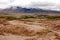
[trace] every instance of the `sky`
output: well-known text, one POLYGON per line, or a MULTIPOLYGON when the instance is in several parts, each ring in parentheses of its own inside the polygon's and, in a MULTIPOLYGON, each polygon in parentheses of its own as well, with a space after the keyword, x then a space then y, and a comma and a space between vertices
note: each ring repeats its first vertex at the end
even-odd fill
POLYGON ((11 7, 12 6, 17 6, 29 8, 38 8, 51 10, 56 10, 60 11, 60 0, 0 0, 0 8, 4 9, 7 8, 11 7))

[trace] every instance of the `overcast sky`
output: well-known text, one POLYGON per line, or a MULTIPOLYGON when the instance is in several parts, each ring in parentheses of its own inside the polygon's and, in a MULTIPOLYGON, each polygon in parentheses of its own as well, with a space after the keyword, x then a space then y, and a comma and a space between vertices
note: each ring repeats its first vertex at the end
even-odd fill
POLYGON ((30 8, 39 8, 52 10, 60 10, 60 0, 0 0, 0 8, 4 8, 2 9, 7 8, 11 6, 18 6, 30 8))

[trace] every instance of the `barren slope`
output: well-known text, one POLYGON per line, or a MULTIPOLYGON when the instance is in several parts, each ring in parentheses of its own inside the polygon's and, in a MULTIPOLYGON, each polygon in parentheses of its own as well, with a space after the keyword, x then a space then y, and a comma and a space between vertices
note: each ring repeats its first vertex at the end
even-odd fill
POLYGON ((38 20, 37 22, 37 20, 32 22, 26 21, 20 21, 16 20, 13 20, 9 21, 0 21, 0 40, 60 40, 60 20, 42 20, 44 21, 38 20))

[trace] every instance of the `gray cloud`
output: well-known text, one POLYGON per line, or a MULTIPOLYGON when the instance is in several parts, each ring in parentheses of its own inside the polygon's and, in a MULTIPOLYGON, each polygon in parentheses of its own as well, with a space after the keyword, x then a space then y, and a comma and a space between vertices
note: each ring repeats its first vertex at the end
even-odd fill
POLYGON ((17 6, 29 8, 39 8, 43 9, 56 10, 60 10, 60 2, 55 0, 30 0, 32 1, 28 0, 4 0, 6 1, 2 0, 0 2, 0 8, 6 8, 10 6, 17 6))
POLYGON ((14 2, 16 0, 10 0, 10 3, 14 2))
POLYGON ((54 3, 42 2, 33 2, 28 6, 33 7, 43 7, 54 6, 54 3))
POLYGON ((26 6, 29 8, 38 8, 51 10, 59 10, 60 8, 59 4, 57 5, 56 3, 48 2, 33 2, 28 5, 26 6))
POLYGON ((0 5, 6 4, 8 4, 4 2, 0 2, 0 5))
POLYGON ((44 3, 39 2, 35 3, 33 2, 32 6, 53 6, 53 3, 46 3, 42 2, 44 3))

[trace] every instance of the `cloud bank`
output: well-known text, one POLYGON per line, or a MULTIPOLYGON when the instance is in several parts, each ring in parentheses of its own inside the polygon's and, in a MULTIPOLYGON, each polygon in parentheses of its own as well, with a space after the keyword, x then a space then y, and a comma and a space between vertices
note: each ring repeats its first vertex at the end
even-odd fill
POLYGON ((12 6, 19 6, 29 8, 39 8, 51 10, 56 10, 60 11, 60 0, 1 0, 0 3, 0 8, 4 9, 12 6))

